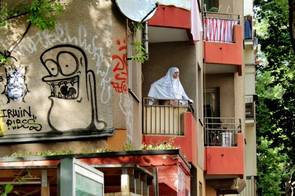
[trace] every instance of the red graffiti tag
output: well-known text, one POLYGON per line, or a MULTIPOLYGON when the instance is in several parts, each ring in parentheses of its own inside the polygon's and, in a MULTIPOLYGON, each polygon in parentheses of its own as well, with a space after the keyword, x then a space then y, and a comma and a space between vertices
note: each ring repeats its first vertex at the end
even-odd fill
POLYGON ((116 45, 117 43, 117 46, 118 54, 114 54, 112 55, 112 59, 115 64, 114 68, 112 70, 114 77, 111 83, 116 92, 121 93, 127 93, 128 89, 127 78, 128 80, 128 74, 127 57, 127 53, 126 55, 127 47, 126 42, 124 39, 123 41, 117 40, 116 45))

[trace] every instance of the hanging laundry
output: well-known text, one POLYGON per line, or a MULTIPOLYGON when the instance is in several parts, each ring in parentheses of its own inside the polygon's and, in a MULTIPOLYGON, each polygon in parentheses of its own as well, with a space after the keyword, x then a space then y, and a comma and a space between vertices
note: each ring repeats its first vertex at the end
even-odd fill
POLYGON ((204 20, 203 18, 204 32, 204 39, 207 41, 226 42, 233 42, 233 31, 234 25, 238 24, 238 21, 236 20, 225 19, 211 18, 205 18, 204 20))
POLYGON ((247 39, 252 39, 252 17, 250 16, 246 16, 244 20, 244 38, 247 39))

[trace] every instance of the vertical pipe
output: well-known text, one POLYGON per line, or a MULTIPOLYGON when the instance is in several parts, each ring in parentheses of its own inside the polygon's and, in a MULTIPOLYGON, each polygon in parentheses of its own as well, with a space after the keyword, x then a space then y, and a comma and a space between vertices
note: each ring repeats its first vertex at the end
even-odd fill
POLYGON ((148 40, 149 42, 148 37, 148 22, 145 22, 144 26, 143 37, 144 46, 146 58, 147 61, 149 59, 149 55, 148 40))

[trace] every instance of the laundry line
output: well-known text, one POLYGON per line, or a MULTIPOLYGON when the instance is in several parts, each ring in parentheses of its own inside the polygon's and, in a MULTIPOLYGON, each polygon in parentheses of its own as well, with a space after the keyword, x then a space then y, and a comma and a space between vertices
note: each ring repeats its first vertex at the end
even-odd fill
POLYGON ((234 26, 238 24, 240 20, 230 19, 210 18, 204 18, 203 21, 203 32, 204 40, 206 41, 225 42, 233 42, 233 32, 234 26))

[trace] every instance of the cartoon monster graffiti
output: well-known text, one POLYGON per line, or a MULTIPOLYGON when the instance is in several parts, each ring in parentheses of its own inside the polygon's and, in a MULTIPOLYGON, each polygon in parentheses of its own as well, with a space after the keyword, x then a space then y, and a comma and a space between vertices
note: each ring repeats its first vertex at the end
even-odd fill
POLYGON ((3 92, 1 93, 4 94, 5 94, 7 98, 7 102, 8 104, 11 100, 14 101, 22 101, 24 102, 25 95, 27 94, 28 90, 26 82, 26 68, 22 67, 10 67, 5 69, 6 73, 6 84, 3 92))
POLYGON ((42 53, 40 59, 43 65, 47 70, 49 74, 41 79, 50 86, 51 94, 49 97, 51 104, 47 117, 49 125, 53 130, 59 132, 75 130, 85 130, 98 131, 106 128, 106 123, 103 121, 98 119, 98 110, 96 94, 96 81, 94 72, 88 68, 87 56, 82 49, 74 45, 66 44, 62 45, 57 45, 46 50, 42 53))

